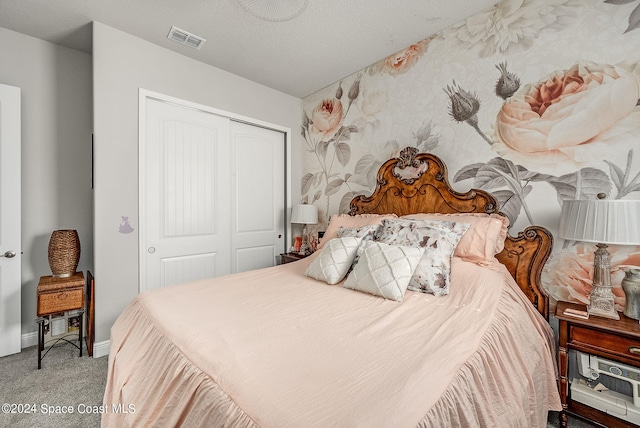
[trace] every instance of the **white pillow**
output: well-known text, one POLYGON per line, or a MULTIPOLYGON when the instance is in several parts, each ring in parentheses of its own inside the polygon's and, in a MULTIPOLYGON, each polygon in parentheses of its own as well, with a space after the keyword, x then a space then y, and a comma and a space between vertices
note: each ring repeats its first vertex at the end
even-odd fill
POLYGON ((329 284, 335 284, 341 281, 345 276, 351 267, 353 261, 362 238, 351 237, 335 238, 328 241, 323 247, 320 253, 311 263, 304 274, 309 277, 323 281, 329 284))
POLYGON ((424 249, 415 247, 389 245, 385 243, 372 241, 365 241, 359 255, 359 260, 343 285, 346 288, 361 291, 395 301, 402 302, 405 293, 414 271, 418 265, 424 253, 424 249))

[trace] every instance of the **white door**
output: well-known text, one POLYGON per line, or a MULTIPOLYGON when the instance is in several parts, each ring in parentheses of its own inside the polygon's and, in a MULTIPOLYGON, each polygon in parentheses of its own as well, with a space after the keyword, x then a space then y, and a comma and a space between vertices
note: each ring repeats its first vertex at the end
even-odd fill
POLYGON ((285 198, 285 134, 280 132, 240 122, 231 122, 232 179, 231 201, 232 213, 232 234, 231 238, 232 272, 239 272, 273 266, 277 255, 284 252, 285 220, 284 216, 285 198))
POLYGON ((145 290, 158 288, 203 278, 219 276, 230 272, 230 182, 229 119, 205 111, 147 97, 141 97, 141 103, 145 102, 144 128, 147 134, 140 140, 140 243, 141 247, 140 268, 140 290, 145 290))
POLYGON ((20 166, 21 158, 21 141, 20 88, 0 84, 0 356, 21 352, 21 185, 21 170, 20 166))

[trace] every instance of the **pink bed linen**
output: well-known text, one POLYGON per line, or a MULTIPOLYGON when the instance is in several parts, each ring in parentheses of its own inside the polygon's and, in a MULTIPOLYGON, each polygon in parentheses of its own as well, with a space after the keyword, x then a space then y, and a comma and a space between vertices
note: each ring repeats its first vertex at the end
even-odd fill
POLYGON ((451 294, 441 298, 408 291, 403 304, 306 278, 303 273, 312 257, 295 263, 162 289, 139 295, 116 322, 112 330, 105 404, 136 405, 134 414, 110 413, 103 415, 102 427, 121 426, 353 427, 472 426, 546 426, 547 409, 561 410, 555 383, 555 370, 551 329, 510 281, 507 271, 494 271, 454 258, 451 294))

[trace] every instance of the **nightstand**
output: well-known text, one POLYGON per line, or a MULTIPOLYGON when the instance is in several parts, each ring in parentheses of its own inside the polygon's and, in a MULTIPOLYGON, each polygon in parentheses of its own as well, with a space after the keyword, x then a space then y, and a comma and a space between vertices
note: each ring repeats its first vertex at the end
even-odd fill
POLYGON ((594 355, 628 365, 640 367, 640 324, 635 320, 629 318, 620 313, 620 320, 614 320, 593 316, 586 320, 569 316, 564 314, 565 309, 570 308, 584 311, 586 306, 563 302, 558 302, 555 315, 559 322, 559 347, 558 351, 559 377, 559 390, 563 408, 561 416, 561 426, 567 427, 567 412, 605 425, 609 427, 633 427, 633 424, 576 401, 572 401, 569 395, 569 381, 568 377, 569 367, 569 350, 575 350, 594 355))
POLYGON ((83 319, 85 300, 85 280, 83 272, 77 272, 71 276, 62 278, 50 276, 44 276, 40 278, 37 289, 37 316, 36 321, 38 325, 38 369, 40 369, 42 360, 53 346, 60 341, 65 341, 79 348, 79 356, 82 357, 83 319), (65 339, 66 326, 61 336, 56 339, 54 344, 42 355, 45 344, 45 330, 46 326, 53 333, 52 321, 50 315, 61 314, 58 318, 64 323, 72 323, 72 318, 77 320, 73 327, 78 330, 78 345, 65 339), (73 311, 71 315, 66 315, 69 311, 73 311))
POLYGON ((296 261, 303 259, 309 255, 301 255, 297 253, 282 253, 284 254, 280 254, 280 264, 284 264, 296 261))

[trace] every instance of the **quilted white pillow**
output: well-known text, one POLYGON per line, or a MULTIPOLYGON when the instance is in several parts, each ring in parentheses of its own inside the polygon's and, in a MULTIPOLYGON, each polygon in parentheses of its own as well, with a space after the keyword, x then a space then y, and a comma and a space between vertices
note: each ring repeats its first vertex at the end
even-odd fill
POLYGON ((362 238, 351 237, 335 238, 327 242, 323 247, 320 253, 311 263, 304 274, 309 277, 323 281, 329 284, 335 284, 341 281, 345 276, 351 267, 353 261, 362 238))
POLYGON ((359 255, 359 261, 343 285, 346 288, 352 289, 383 297, 395 301, 402 302, 405 293, 414 271, 418 265, 424 253, 424 249, 415 247, 389 245, 381 242, 365 241, 359 255))

